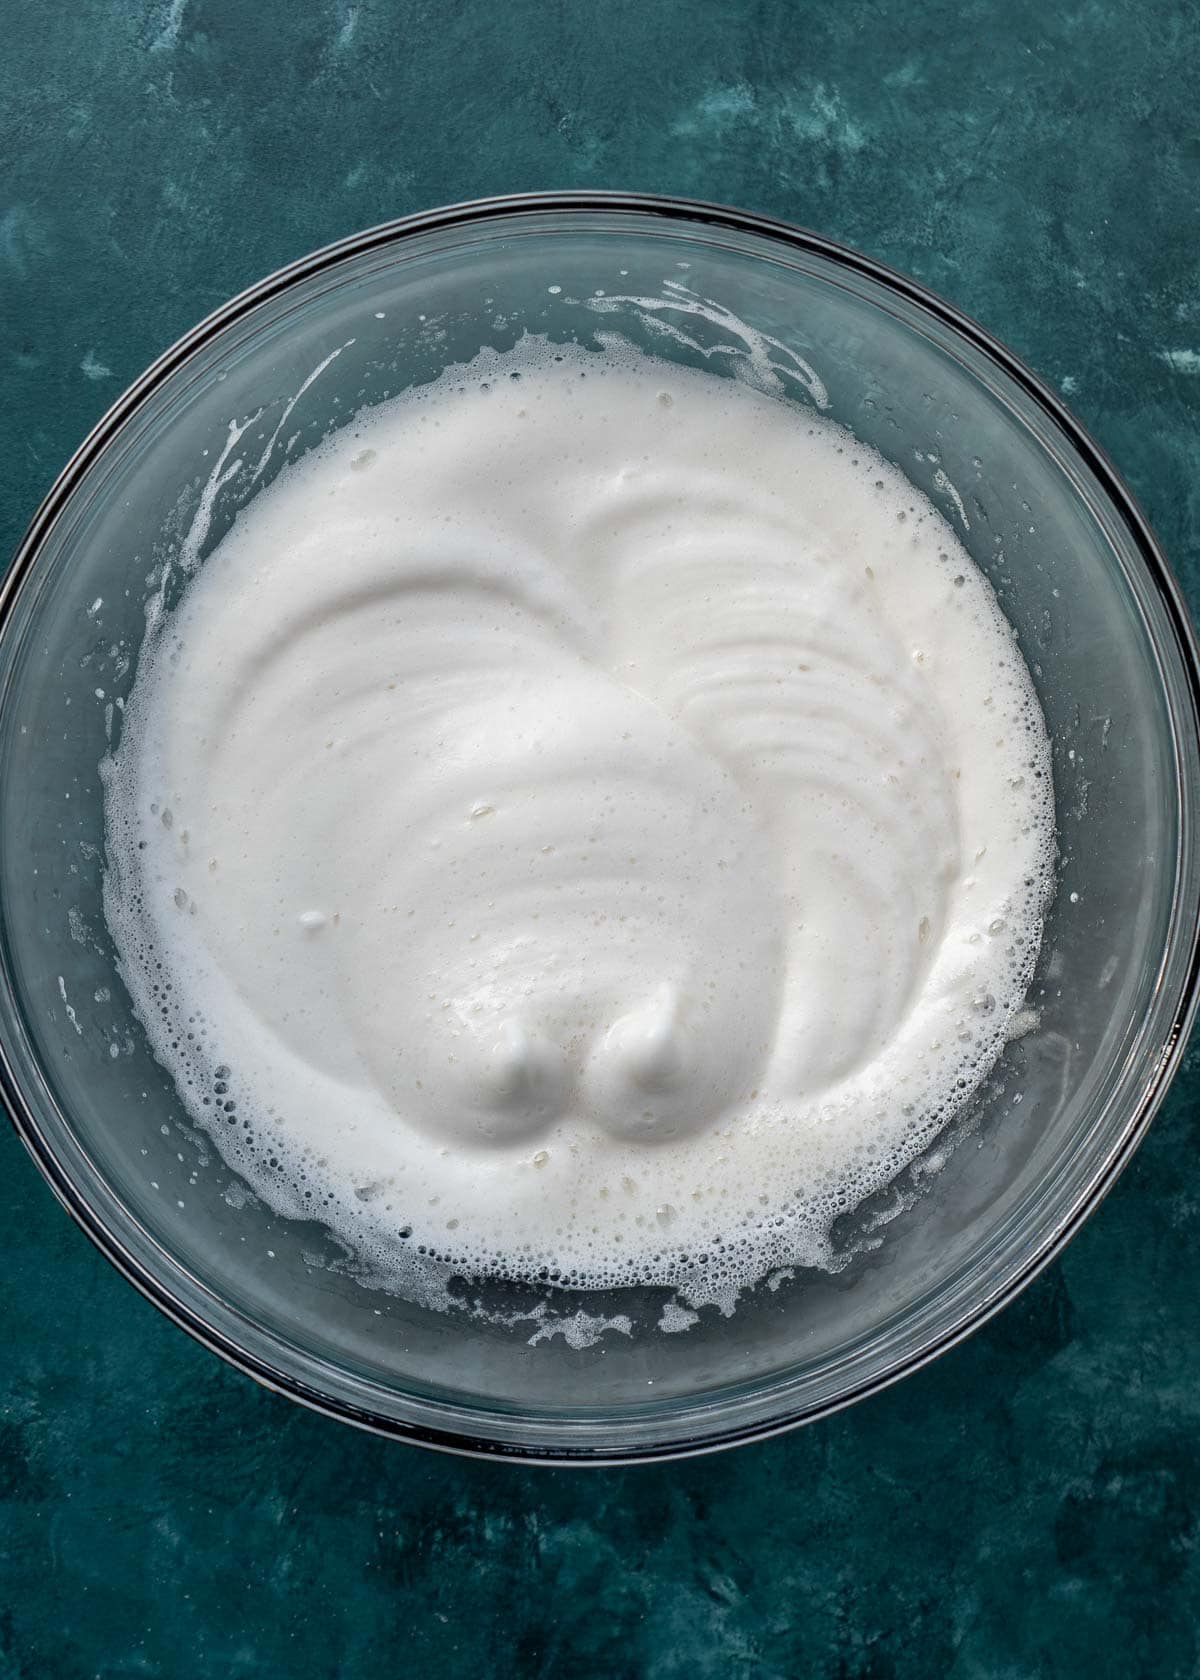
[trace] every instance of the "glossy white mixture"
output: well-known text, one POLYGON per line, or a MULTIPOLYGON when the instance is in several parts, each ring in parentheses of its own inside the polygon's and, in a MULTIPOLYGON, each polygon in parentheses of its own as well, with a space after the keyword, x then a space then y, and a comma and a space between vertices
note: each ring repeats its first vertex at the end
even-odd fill
POLYGON ((486 1271, 680 1283, 692 1301, 718 1298, 782 1262, 821 1259, 834 1215, 888 1180, 941 1129, 994 1062, 1025 993, 1039 941, 1054 835, 1047 740, 1029 677, 990 589, 940 516, 904 479, 834 426, 735 382, 616 352, 603 357, 531 343, 507 358, 491 355, 359 420, 252 502, 147 645, 108 786, 110 922, 135 1003, 193 1114, 280 1211, 317 1214, 377 1265, 411 1277, 418 1250, 486 1271))

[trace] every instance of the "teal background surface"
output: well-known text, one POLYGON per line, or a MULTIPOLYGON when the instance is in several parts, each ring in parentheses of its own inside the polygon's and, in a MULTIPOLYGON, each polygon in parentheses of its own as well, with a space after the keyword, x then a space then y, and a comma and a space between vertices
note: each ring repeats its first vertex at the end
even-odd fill
MULTIPOLYGON (((1194 1050, 1135 1164, 1069 1251, 1013 1307, 961 1348, 881 1397, 798 1434, 703 1461, 609 1472, 538 1471, 438 1457, 357 1435, 258 1389, 188 1341, 110 1270, 59 1210, 9 1130, 0 1136, 0 1680, 458 1677, 638 1680, 1048 1680, 1200 1676, 1199 1058, 1194 1050)), ((595 186, 700 195, 799 220, 914 274, 998 333, 1055 386, 1119 463, 1200 608, 1200 9, 1166 0, 926 0, 741 0, 506 0, 0 0, 0 549, 9 550, 64 459, 125 384, 194 320, 269 270, 359 226, 443 202, 518 189, 595 186)))

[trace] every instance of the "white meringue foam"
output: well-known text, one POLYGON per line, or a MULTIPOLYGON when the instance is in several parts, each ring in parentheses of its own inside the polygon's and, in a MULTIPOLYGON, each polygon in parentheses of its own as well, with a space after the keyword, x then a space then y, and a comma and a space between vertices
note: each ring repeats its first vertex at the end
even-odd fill
POLYGON ((418 1291, 428 1266, 600 1287, 627 1282, 674 1284, 692 1304, 721 1299, 780 1265, 828 1261, 832 1220, 895 1176, 957 1113, 994 1063, 1030 983, 1054 853, 1048 741, 1031 680, 989 585, 935 509, 893 468, 832 423, 736 382, 611 348, 601 355, 527 339, 360 417, 256 497, 145 643, 117 755, 107 765, 107 916, 138 1013, 191 1114, 275 1210, 320 1219, 399 1288, 418 1291))

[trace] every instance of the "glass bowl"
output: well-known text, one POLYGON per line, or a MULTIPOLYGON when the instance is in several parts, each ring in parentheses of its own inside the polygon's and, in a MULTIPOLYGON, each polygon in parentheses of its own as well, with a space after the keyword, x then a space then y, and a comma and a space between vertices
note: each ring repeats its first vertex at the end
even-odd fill
POLYGON ((567 194, 493 200, 406 219, 338 243, 269 278, 211 316, 164 355, 116 404, 64 469, 11 564, 0 597, 0 1080, 19 1132, 61 1201, 118 1268, 183 1327, 251 1376, 331 1415, 425 1445, 562 1462, 611 1462, 682 1454, 751 1439, 815 1418, 885 1385, 950 1346, 1013 1297, 1065 1243, 1129 1159, 1172 1077, 1197 1000, 1197 653, 1180 594, 1139 510, 1103 455, 1047 389, 981 329, 920 287, 851 251, 792 227, 708 205, 615 195, 567 194), (662 1290, 573 1297, 549 1287, 499 1289, 479 1312, 480 1290, 464 1279, 459 1308, 436 1313, 369 1286, 320 1225, 283 1222, 255 1199, 190 1123, 131 1011, 100 908, 104 847, 100 762, 118 737, 152 595, 177 596, 181 545, 204 559, 250 496, 354 413, 528 330, 590 345, 614 328, 657 355, 721 370, 733 340, 722 307, 772 341, 771 354, 814 375, 791 386, 896 464, 947 516, 995 587, 1035 678, 1052 739, 1061 864, 1030 1000, 1038 1015, 937 1148, 838 1229, 842 1271, 773 1277, 727 1316, 707 1308, 685 1334, 661 1332, 662 1290), (704 317, 687 310, 690 295, 719 306, 704 317))

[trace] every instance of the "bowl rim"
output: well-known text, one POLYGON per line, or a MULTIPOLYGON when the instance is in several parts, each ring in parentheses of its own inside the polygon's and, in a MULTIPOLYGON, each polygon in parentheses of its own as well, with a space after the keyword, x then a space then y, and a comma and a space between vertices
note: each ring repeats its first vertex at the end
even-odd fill
MULTIPOLYGON (((297 284, 346 260, 422 235, 524 214, 616 212, 659 222, 677 221, 763 237, 866 278, 930 315, 994 363, 1059 430, 1091 473, 1129 534, 1170 624, 1191 704, 1191 740, 1200 740, 1200 652, 1182 591, 1142 510, 1110 459, 1050 387, 983 326, 924 285, 841 242, 785 220, 700 200, 644 193, 597 191, 543 191, 484 197, 390 220, 332 242, 271 273, 215 309, 170 346, 118 397, 69 458, 40 504, 0 581, 0 633, 57 517, 94 463, 129 420, 178 368, 226 327, 297 284)), ((25 1146, 57 1199, 109 1262, 165 1315, 205 1347, 265 1387, 317 1412, 379 1435, 465 1456, 561 1466, 608 1466, 695 1456, 774 1436, 833 1414, 918 1370, 977 1330, 1018 1295, 1053 1261, 1107 1194, 1138 1147, 1177 1070, 1200 1003, 1200 926, 1194 923, 1178 996, 1162 1047, 1124 1131, 1053 1225, 1039 1235, 1021 1264, 982 1300, 900 1360, 832 1397, 702 1436, 669 1438, 671 1413, 664 1414, 665 1440, 588 1448, 566 1444, 552 1447, 471 1433, 468 1408, 464 1408, 462 1431, 391 1417, 328 1395, 237 1342, 185 1301, 123 1242, 85 1195, 47 1136, 0 1039, 0 1098, 25 1146)), ((1181 853, 1188 840, 1186 808, 1181 819, 1181 853)))

